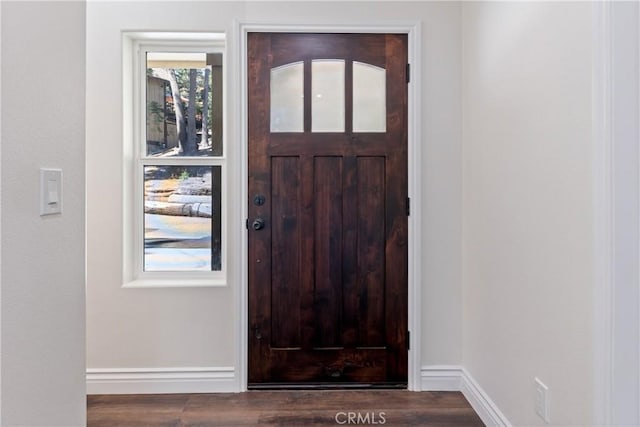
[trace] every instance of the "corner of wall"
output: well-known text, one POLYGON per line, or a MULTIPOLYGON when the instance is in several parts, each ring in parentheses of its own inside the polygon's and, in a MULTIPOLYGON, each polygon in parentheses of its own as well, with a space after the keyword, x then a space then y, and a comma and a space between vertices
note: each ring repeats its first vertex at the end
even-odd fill
POLYGON ((461 377, 461 391, 472 407, 486 426, 508 427, 513 426, 485 391, 480 386, 466 370, 462 368, 461 377))
POLYGON ((434 365, 432 366, 423 366, 421 373, 421 391, 430 391, 434 392, 451 391, 457 391, 461 392, 486 426, 511 427, 511 423, 509 421, 490 397, 463 366, 453 365, 434 365))

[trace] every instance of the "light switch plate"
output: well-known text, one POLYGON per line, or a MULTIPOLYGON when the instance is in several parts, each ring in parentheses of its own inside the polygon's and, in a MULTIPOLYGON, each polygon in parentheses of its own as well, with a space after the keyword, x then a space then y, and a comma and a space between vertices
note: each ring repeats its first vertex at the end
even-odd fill
POLYGON ((62 170, 58 169, 40 168, 40 216, 49 215, 62 213, 62 170))

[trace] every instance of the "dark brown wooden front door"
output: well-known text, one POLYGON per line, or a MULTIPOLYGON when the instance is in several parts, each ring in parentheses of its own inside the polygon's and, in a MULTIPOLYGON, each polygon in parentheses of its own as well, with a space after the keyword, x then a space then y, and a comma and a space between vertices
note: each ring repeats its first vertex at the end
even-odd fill
POLYGON ((248 382, 249 388, 307 386, 369 386, 406 387, 408 358, 407 299, 407 36, 400 34, 317 34, 249 33, 248 38, 248 105, 249 129, 248 190, 249 234, 248 255, 249 303, 248 382))

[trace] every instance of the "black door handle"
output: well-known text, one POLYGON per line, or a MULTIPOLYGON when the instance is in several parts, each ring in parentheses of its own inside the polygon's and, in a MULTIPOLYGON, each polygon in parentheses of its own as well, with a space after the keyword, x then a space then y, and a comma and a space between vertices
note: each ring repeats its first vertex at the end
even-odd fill
POLYGON ((265 225, 265 223, 264 219, 260 218, 256 218, 253 222, 252 224, 252 228, 257 231, 263 229, 265 225))

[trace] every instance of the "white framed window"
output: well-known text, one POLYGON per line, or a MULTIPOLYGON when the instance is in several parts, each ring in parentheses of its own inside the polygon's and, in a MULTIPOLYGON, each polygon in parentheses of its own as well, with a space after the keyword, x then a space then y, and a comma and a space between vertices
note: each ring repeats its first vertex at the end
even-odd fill
POLYGON ((227 167, 225 153, 225 101, 225 39, 223 33, 125 33, 123 39, 123 82, 124 166, 123 258, 124 287, 226 286, 226 226, 227 167))

